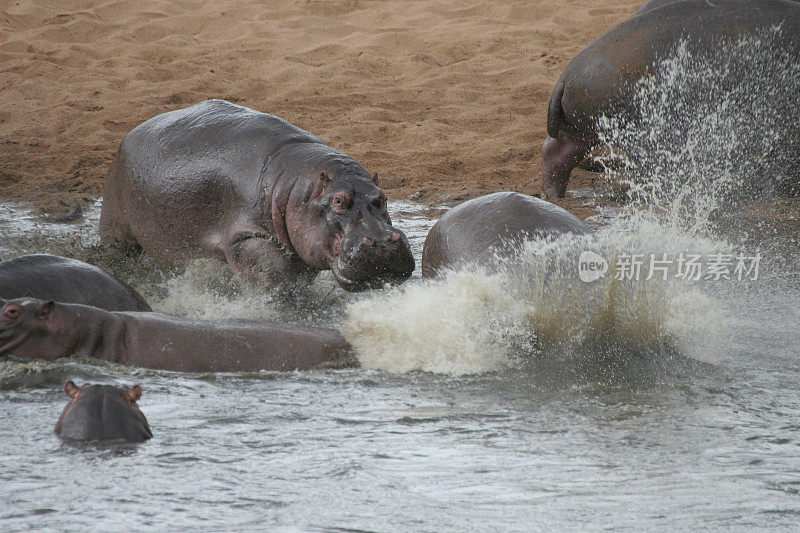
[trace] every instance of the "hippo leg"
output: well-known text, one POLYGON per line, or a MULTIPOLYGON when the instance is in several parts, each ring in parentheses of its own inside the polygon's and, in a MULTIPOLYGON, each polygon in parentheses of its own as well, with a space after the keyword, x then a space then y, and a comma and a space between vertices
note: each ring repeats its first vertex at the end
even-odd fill
POLYGON ((237 236, 223 252, 230 267, 238 276, 247 282, 270 285, 285 285, 306 284, 313 280, 318 271, 306 265, 296 254, 290 254, 281 247, 269 236, 237 236))
POLYGON ((543 148, 542 184, 546 199, 551 200, 564 197, 571 172, 590 152, 592 146, 576 137, 560 131, 557 138, 549 137, 544 141, 543 148))

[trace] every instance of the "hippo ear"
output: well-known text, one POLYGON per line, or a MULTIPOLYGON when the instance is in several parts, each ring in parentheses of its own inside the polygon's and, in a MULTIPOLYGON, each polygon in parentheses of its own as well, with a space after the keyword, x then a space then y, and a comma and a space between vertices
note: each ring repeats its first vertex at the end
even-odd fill
POLYGON ((142 389, 140 385, 136 385, 132 387, 125 390, 124 394, 125 398, 129 403, 133 403, 137 401, 141 398, 142 393, 142 389))
POLYGON ((53 310, 55 306, 55 302, 51 300, 44 302, 39 305, 36 312, 36 316, 41 319, 47 318, 47 317, 53 310))
POLYGON ((378 185, 379 180, 378 178, 378 174, 376 171, 372 176, 372 180, 375 185, 378 185))
POLYGON ((75 385, 73 381, 67 381, 64 386, 64 391, 69 397, 74 399, 79 391, 79 387, 75 385))

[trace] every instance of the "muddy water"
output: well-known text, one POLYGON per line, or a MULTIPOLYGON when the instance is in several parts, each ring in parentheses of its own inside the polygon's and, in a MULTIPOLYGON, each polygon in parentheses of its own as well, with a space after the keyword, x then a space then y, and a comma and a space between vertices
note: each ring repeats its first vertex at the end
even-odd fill
MULTIPOLYGON (((72 251, 89 258, 98 257, 135 277, 156 308, 191 316, 291 317, 295 321, 337 324, 357 346, 365 368, 294 373, 190 375, 118 367, 82 358, 49 363, 12 360, 0 361, 0 518, 4 529, 107 530, 124 525, 144 530, 203 528, 338 531, 586 530, 603 528, 740 529, 796 526, 800 520, 800 423, 800 312, 795 222, 751 239, 770 238, 760 280, 685 284, 584 285, 569 276, 543 285, 534 280, 543 273, 535 258, 564 259, 573 245, 532 244, 530 259, 499 278, 470 270, 427 285, 417 278, 401 289, 358 296, 345 295, 322 275, 304 301, 285 304, 234 286, 223 266, 201 263, 182 273, 148 274, 148 263, 116 263, 94 248, 93 213, 80 226, 21 225, 12 217, 3 217, 5 256, 22 251, 72 251), (65 401, 61 388, 65 380, 143 385, 141 406, 149 419, 155 438, 141 445, 62 443, 51 432, 65 401), (575 320, 572 335, 552 324, 575 320)), ((595 249, 606 254, 623 248, 674 251, 687 244, 661 226, 632 227, 624 225, 600 227, 595 249)), ((431 221, 414 205, 394 205, 394 216, 411 237, 416 256, 431 221)), ((722 245, 715 241, 697 245, 708 251, 722 245)))
MULTIPOLYGON (((415 278, 398 288, 357 295, 344 294, 326 274, 290 301, 236 284, 223 264, 200 260, 181 272, 158 271, 146 256, 128 258, 96 246, 97 204, 78 222, 66 225, 43 222, 20 206, 0 206, 0 258, 46 250, 99 263, 135 285, 157 310, 191 317, 242 317, 338 326, 356 349, 362 368, 294 373, 190 375, 125 368, 80 358, 51 362, 0 360, 0 527, 8 530, 163 529, 353 531, 697 530, 796 529, 800 523, 800 200, 757 196, 772 184, 796 176, 796 151, 785 126, 800 123, 800 108, 794 98, 800 79, 796 58, 775 55, 769 35, 737 47, 736 68, 720 68, 717 57, 694 56, 679 48, 671 59, 655 66, 636 97, 641 124, 607 116, 601 125, 615 165, 636 202, 600 211, 596 237, 519 243, 519 257, 494 275, 473 267, 430 282, 415 278), (143 385, 142 406, 155 437, 142 445, 61 443, 51 432, 65 401, 61 387, 65 380, 143 385), (579 259, 585 251, 604 261, 609 271, 596 280, 582 280, 579 259), (680 258, 692 254, 705 269, 699 280, 688 277, 680 258), (758 272, 736 270, 738 258, 760 258, 758 272), (644 262, 638 275, 626 276, 623 266, 636 255, 644 262), (729 260, 726 276, 709 275, 716 256, 729 260), (647 268, 653 259, 668 262, 663 272, 647 268)), ((416 205, 393 204, 393 217, 408 234, 418 258, 432 217, 416 205)), ((590 203, 598 191, 583 191, 580 195, 590 203)))

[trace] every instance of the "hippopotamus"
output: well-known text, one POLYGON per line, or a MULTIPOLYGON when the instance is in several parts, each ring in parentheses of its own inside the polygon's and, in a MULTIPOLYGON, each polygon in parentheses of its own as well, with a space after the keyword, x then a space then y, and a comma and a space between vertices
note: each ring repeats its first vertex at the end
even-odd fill
POLYGON ((331 329, 233 319, 223 320, 193 320, 156 313, 128 312, 111 312, 83 305, 58 303, 30 298, 6 301, 0 312, 0 354, 49 360, 80 354, 117 363, 148 368, 189 372, 244 372, 264 370, 277 371, 306 370, 331 362, 340 362, 350 354, 351 347, 337 331, 331 329))
POLYGON ((123 440, 131 442, 141 442, 151 438, 152 434, 146 418, 136 403, 142 395, 142 388, 138 385, 122 388, 109 385, 96 385, 86 384, 81 387, 76 386, 73 381, 67 381, 63 390, 71 399, 63 411, 53 431, 63 439, 87 441, 116 440, 123 440))
MULTIPOLYGON (((682 1, 684 0, 651 0, 642 6, 635 14, 636 15, 649 11, 656 9, 665 5, 682 1)), ((786 0, 789 1, 796 2, 800 2, 800 0, 786 0)))
POLYGON ((793 55, 800 53, 800 3, 786 0, 675 0, 649 2, 633 17, 620 23, 583 50, 569 63, 554 89, 548 110, 547 125, 548 136, 543 146, 542 186, 547 199, 563 197, 572 169, 599 144, 597 120, 604 115, 616 114, 627 118, 636 113, 634 96, 638 81, 647 75, 658 60, 675 51, 680 42, 685 40, 689 51, 718 50, 722 44, 743 37, 761 37, 762 33, 773 28, 780 28, 777 45, 793 55))
POLYGON ((555 237, 565 233, 580 234, 592 234, 592 230, 579 218, 558 206, 537 198, 514 192, 499 192, 469 200, 447 211, 432 227, 424 243, 422 259, 422 277, 427 278, 434 277, 442 271, 467 265, 477 265, 494 272, 503 259, 514 256, 519 242, 527 238, 555 237))
POLYGON ((414 270, 414 260, 404 233, 393 226, 387 210, 387 196, 377 185, 377 175, 370 175, 358 161, 330 147, 323 140, 277 117, 221 100, 209 100, 184 109, 163 113, 137 126, 124 137, 105 181, 100 224, 101 242, 128 247, 137 245, 163 266, 178 266, 191 259, 203 257, 223 259, 242 278, 290 285, 310 281, 320 270, 330 270, 340 286, 349 291, 358 291, 406 280, 414 270))
POLYGON ((649 11, 653 10, 665 5, 677 2, 683 0, 651 0, 642 6, 635 14, 636 15, 649 11))
POLYGON ((150 306, 134 289, 100 268, 78 260, 48 254, 37 254, 17 257, 0 263, 0 299, 10 299, 28 296, 97 307, 110 311, 151 311, 150 306))

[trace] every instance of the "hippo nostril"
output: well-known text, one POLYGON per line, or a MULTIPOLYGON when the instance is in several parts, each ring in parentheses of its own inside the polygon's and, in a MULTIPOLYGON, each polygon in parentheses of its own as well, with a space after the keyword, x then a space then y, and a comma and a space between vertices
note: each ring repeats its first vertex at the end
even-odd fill
POLYGON ((367 246, 369 246, 373 245, 374 241, 371 239, 367 237, 364 237, 362 240, 363 244, 367 246))
POLYGON ((401 237, 399 233, 397 232, 393 232, 392 234, 391 232, 390 239, 392 241, 396 241, 400 240, 401 237))

